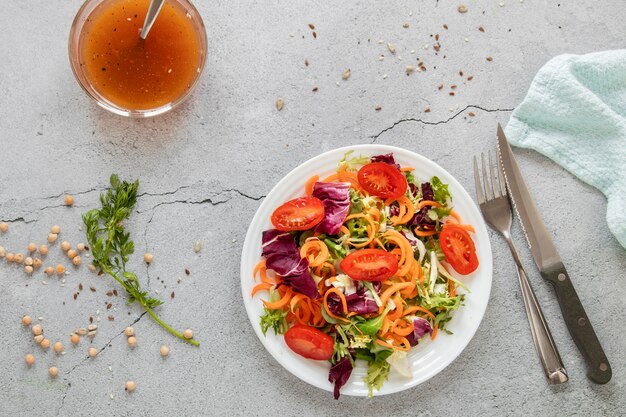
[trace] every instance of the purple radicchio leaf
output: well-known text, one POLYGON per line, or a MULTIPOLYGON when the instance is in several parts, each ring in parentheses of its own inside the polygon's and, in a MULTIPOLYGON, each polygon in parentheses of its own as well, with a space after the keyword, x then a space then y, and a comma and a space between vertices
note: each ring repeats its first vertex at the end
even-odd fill
POLYGON ((434 198, 434 192, 430 183, 426 182, 421 184, 422 195, 422 199, 425 200, 431 200, 431 202, 434 198))
POLYGON ((334 384, 334 397, 337 401, 340 395, 340 390, 347 382, 351 374, 353 369, 353 365, 350 356, 345 356, 330 368, 329 377, 329 381, 334 384))
POLYGON ((371 162, 381 162, 389 164, 395 166, 399 171, 401 167, 400 165, 396 163, 392 152, 388 154, 376 155, 371 157, 371 162))
POLYGON ((431 208, 429 206, 425 206, 417 212, 414 215, 411 219, 407 224, 407 228, 408 227, 412 229, 415 227, 420 226, 425 229, 432 229, 436 227, 436 221, 432 219, 428 216, 428 212, 431 208))
POLYGON ((400 212, 400 209, 397 203, 393 202, 389 207, 389 212, 390 216, 399 216, 400 212))
POLYGON ((317 286, 308 269, 309 264, 307 260, 300 257, 300 252, 292 235, 287 232, 282 232, 275 229, 271 229, 263 232, 262 237, 262 256, 266 258, 266 265, 268 269, 272 269, 282 278, 283 284, 293 288, 295 290, 313 299, 319 298, 320 296, 317 286))
POLYGON ((324 206, 324 219, 316 226, 315 231, 332 235, 336 235, 341 227, 348 213, 350 206, 350 196, 349 198, 350 183, 335 183, 315 182, 312 195, 321 200, 324 206))
POLYGON ((411 246, 415 246, 417 244, 416 240, 413 239, 406 235, 404 231, 400 231, 399 233, 404 236, 411 245, 411 246))
MULTIPOLYGON (((356 282, 357 290, 355 293, 345 296, 348 309, 348 312, 353 312, 362 315, 377 312, 379 308, 374 299, 368 297, 367 289, 361 282, 356 282)), ((331 312, 336 315, 341 315, 343 311, 340 299, 336 294, 333 293, 328 296, 328 307, 331 312)), ((373 282, 373 287, 378 296, 379 294, 381 285, 380 282, 373 282)))
POLYGON ((428 332, 432 336, 433 330, 429 322, 422 318, 418 317, 413 320, 414 331, 407 336, 407 338, 411 346, 417 345, 420 339, 428 332))

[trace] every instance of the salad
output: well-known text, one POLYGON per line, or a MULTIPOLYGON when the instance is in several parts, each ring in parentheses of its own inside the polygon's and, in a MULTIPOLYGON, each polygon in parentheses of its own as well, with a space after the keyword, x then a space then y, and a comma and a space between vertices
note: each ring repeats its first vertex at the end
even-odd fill
POLYGON ((364 379, 371 395, 382 387, 392 370, 408 377, 412 376, 406 352, 426 338, 435 339, 439 332, 449 333, 446 327, 470 290, 450 272, 466 275, 476 270, 479 264, 472 236, 474 227, 464 223, 454 210, 448 186, 435 176, 422 182, 413 175, 413 168, 397 165, 392 154, 353 157, 349 151, 339 162, 337 172, 323 179, 314 174, 304 185, 303 196, 288 201, 276 208, 271 217, 273 228, 262 232, 262 259, 253 270, 254 278, 259 280, 250 293, 252 297, 263 294, 264 313, 259 320, 264 336, 271 329, 277 335, 282 335, 288 347, 306 359, 330 361, 329 381, 334 385, 334 398, 339 398, 341 387, 347 383, 358 359, 367 362, 367 373, 364 379))

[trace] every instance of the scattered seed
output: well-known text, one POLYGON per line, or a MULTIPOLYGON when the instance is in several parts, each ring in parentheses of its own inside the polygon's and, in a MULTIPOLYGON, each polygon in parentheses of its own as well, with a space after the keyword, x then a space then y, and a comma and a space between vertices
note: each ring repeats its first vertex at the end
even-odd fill
POLYGON ((36 244, 31 242, 30 244, 29 242, 28 248, 27 246, 28 252, 32 253, 36 251, 37 247, 36 244))
POLYGON ((309 66, 309 62, 308 59, 305 58, 304 62, 305 66, 309 67, 307 66, 309 66))
POLYGON ((0 258, 5 256, 6 252, 5 253, 5 248, 1 246, 0 247, 0 258))
POLYGON ((127 341, 128 345, 132 348, 135 348, 137 344, 137 342, 136 337, 132 336, 130 336, 127 341))
POLYGON ((50 377, 52 378, 56 378, 58 374, 58 369, 55 367, 53 366, 49 368, 48 372, 50 377))
POLYGON ((193 331, 190 329, 186 329, 183 333, 183 337, 187 339, 192 339, 193 337, 193 331))
POLYGON ((33 339, 36 344, 41 344, 44 339, 44 336, 40 334, 41 335, 35 335, 33 339))
POLYGON ((276 101, 276 104, 275 104, 278 111, 281 111, 284 106, 284 100, 282 98, 278 98, 276 101))
POLYGON ((443 26, 444 29, 448 30, 448 26, 449 25, 445 24, 443 26))
POLYGON ((43 349, 47 350, 50 346, 50 342, 49 339, 44 338, 41 342, 40 345, 43 349))
POLYGON ((42 256, 43 256, 47 255, 48 251, 48 246, 46 245, 42 245, 39 247, 39 251, 42 256))
POLYGON ((95 324, 91 324, 88 326, 88 330, 91 331, 95 330, 99 327, 95 324))
POLYGON ((451 96, 454 96, 456 94, 453 92, 449 92, 450 97, 451 96))
POLYGON ((114 321, 115 320, 114 316, 109 316, 106 318, 110 321, 114 321))
POLYGON ((128 327, 124 330, 124 334, 128 337, 130 337, 134 335, 134 331, 133 327, 128 327))
POLYGON ((79 344, 80 340, 80 336, 78 334, 74 333, 70 336, 70 340, 73 345, 75 345, 79 344))
POLYGON ((408 22, 403 24, 403 28, 407 29, 408 27, 409 29, 409 23, 408 22))
POLYGON ((147 252, 147 253, 144 254, 144 261, 148 264, 152 263, 154 258, 153 254, 147 252))
POLYGON ((433 48, 436 52, 439 52, 440 50, 440 46, 439 44, 435 44, 434 43, 433 48))
POLYGON ((96 292, 97 291, 95 287, 91 286, 90 287, 90 291, 92 292, 96 292))
POLYGON ((0 232, 5 233, 8 231, 9 227, 7 223, 3 222, 1 223, 0 224, 0 232))
POLYGON ((314 87, 312 90, 312 92, 317 92, 318 91, 318 87, 314 87))
POLYGON ((28 366, 32 366, 35 362, 35 358, 32 354, 28 353, 30 354, 25 355, 25 361, 28 366))
POLYGON ((311 30, 314 30, 315 29, 315 25, 311 23, 308 24, 308 25, 311 30))
POLYGON ((382 109, 383 108, 379 105, 375 107, 375 111, 381 111, 382 109))
POLYGON ((72 206, 74 204, 74 200, 73 196, 69 195, 66 195, 64 199, 64 202, 66 206, 72 206))
POLYGON ((470 76, 467 77, 467 80, 470 81, 474 78, 474 77, 470 75, 470 76))
POLYGON ((51 229, 51 233, 55 234, 59 234, 61 231, 61 227, 58 225, 53 225, 51 229))
POLYGON ((185 269, 185 274, 189 276, 190 274, 190 270, 186 268, 185 269))
POLYGON ((49 243, 53 243, 57 240, 58 236, 57 234, 51 233, 49 233, 47 239, 49 243))
POLYGON ((171 292, 171 299, 174 299, 175 297, 175 292, 171 292))
POLYGON ((348 68, 344 70, 342 74, 342 78, 343 80, 347 80, 351 75, 351 70, 348 68))
POLYGON ((470 117, 474 117, 475 115, 475 113, 473 112, 468 112, 468 116, 470 117))
POLYGON ((40 335, 43 333, 43 329, 41 325, 37 324, 35 325, 33 325, 31 329, 32 332, 34 336, 40 335))
POLYGON ((21 321, 24 326, 29 326, 32 322, 32 318, 28 315, 24 315, 21 321))
POLYGON ((27 266, 32 266, 33 264, 33 259, 30 257, 26 257, 24 260, 24 264, 27 266))
POLYGON ((116 289, 114 289, 113 292, 114 295, 117 296, 118 296, 118 293, 116 289))
POLYGON ((443 84, 440 84, 437 86, 438 90, 442 90, 444 86, 443 84))
POLYGON ((315 38, 317 38, 317 35, 315 31, 313 33, 312 31, 312 36, 315 38))
POLYGON ((95 272, 96 270, 96 269, 95 265, 91 264, 89 264, 88 267, 90 271, 95 272))
POLYGON ((78 328, 80 329, 76 329, 74 333, 79 334, 77 335, 83 336, 87 334, 87 329, 85 328, 78 328))
POLYGON ((397 53, 396 52, 396 49, 393 44, 389 43, 387 43, 388 50, 393 54, 397 53))
POLYGON ((424 111, 424 113, 430 113, 431 111, 431 109, 430 108, 426 108, 424 111))
POLYGON ((490 62, 494 60, 493 59, 491 56, 487 56, 486 59, 489 63, 490 62))
POLYGON ((67 241, 63 241, 60 245, 60 247, 64 252, 68 252, 70 250, 71 246, 69 242, 67 241))
POLYGON ((468 7, 466 5, 460 4, 457 9, 459 13, 466 13, 468 11, 468 7))
POLYGON ((76 247, 77 249, 77 251, 81 252, 85 250, 85 244, 81 242, 82 243, 78 243, 76 247))
POLYGON ((96 348, 92 347, 91 346, 88 350, 88 355, 93 358, 94 357, 98 354, 98 350, 96 348))
POLYGON ((454 90, 455 89, 457 88, 457 85, 454 84, 449 87, 454 90))
POLYGON ((201 241, 197 240, 194 245, 194 251, 197 253, 201 251, 202 245, 201 241))
POLYGON ((485 32, 485 31, 484 27, 481 26, 477 29, 481 32, 485 32))
POLYGON ((170 352, 170 348, 168 346, 164 345, 163 344, 160 348, 160 352, 161 356, 166 357, 168 356, 170 352))
POLYGON ((135 390, 136 386, 135 382, 131 380, 128 380, 125 385, 125 389, 127 392, 131 392, 135 390))
POLYGON ((53 350, 57 353, 61 353, 63 349, 63 344, 59 341, 53 344, 53 350))
POLYGON ((407 76, 413 73, 415 69, 414 68, 412 65, 408 65, 405 67, 405 71, 407 75, 407 76))
POLYGON ((87 336, 92 339, 96 336, 97 332, 98 331, 93 330, 95 331, 92 331, 88 332, 87 336))
POLYGON ((78 295, 78 293, 74 293, 73 295, 73 299, 76 300, 78 295))

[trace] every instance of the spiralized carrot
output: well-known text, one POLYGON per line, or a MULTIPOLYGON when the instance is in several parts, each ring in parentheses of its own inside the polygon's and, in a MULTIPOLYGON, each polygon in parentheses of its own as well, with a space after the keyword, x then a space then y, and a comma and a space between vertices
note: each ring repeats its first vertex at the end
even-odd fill
POLYGON ((399 268, 396 274, 398 276, 405 276, 409 271, 411 267, 411 263, 408 258, 413 258, 413 249, 411 245, 408 241, 403 235, 398 232, 394 230, 387 230, 383 235, 384 238, 398 246, 401 250, 402 254, 399 261, 399 268))
POLYGON ((287 289, 281 299, 275 302, 270 302, 263 300, 262 300, 265 305, 268 309, 279 309, 285 307, 289 302, 292 296, 293 292, 292 288, 291 287, 287 287, 287 289))
POLYGON ((455 219, 457 223, 462 223, 461 217, 460 217, 459 213, 454 210, 451 210, 450 215, 451 217, 455 219))
POLYGON ((253 271, 253 277, 256 282, 256 278, 257 274, 259 274, 261 270, 265 270, 266 268, 266 259, 264 258, 259 262, 257 263, 253 271))
POLYGON ((443 206, 439 203, 435 201, 429 200, 423 200, 418 203, 418 208, 420 209, 426 206, 429 206, 437 208, 441 207, 443 206))
POLYGON ((309 262, 309 267, 316 267, 321 265, 325 263, 329 257, 329 251, 327 246, 324 242, 317 238, 309 238, 302 246, 300 250, 300 254, 301 258, 306 258, 309 262))
POLYGON ((313 190, 315 183, 319 180, 319 176, 317 175, 313 175, 306 181, 305 186, 305 193, 307 196, 311 196, 313 192, 313 190))
POLYGON ((414 168, 409 166, 405 167, 401 167, 400 170, 402 172, 410 172, 414 171, 414 168))
POLYGON ((379 308, 379 314, 381 314, 389 299, 395 292, 400 290, 404 288, 413 287, 415 284, 411 282, 402 282, 400 283, 396 283, 392 285, 388 288, 380 295, 380 299, 382 304, 379 308))
POLYGON ((262 282, 254 286, 251 292, 251 296, 254 297, 254 296, 258 291, 265 290, 269 290, 273 285, 269 283, 262 282))
POLYGON ((334 265, 329 262, 325 262, 321 265, 317 266, 315 270, 314 271, 315 275, 316 275, 323 278, 328 278, 332 277, 336 275, 336 273, 334 265), (327 270, 328 272, 326 275, 323 270, 327 270))
POLYGON ((415 213, 413 202, 409 198, 405 196, 401 196, 396 200, 392 199, 388 199, 385 201, 385 205, 388 206, 394 201, 398 202, 400 213, 399 215, 390 217, 391 222, 395 225, 405 224, 410 221, 413 217, 415 213))
POLYGON ((341 300, 342 308, 344 314, 348 314, 347 303, 345 297, 341 291, 336 288, 332 287, 327 290, 323 297, 323 307, 328 315, 333 318, 340 321, 345 322, 349 322, 349 320, 343 318, 332 313, 329 308, 327 300, 329 295, 333 293, 337 294, 341 300))
POLYGON ((431 236, 437 233, 435 229, 422 231, 423 230, 420 230, 416 227, 413 231, 414 234, 419 237, 424 237, 431 236))

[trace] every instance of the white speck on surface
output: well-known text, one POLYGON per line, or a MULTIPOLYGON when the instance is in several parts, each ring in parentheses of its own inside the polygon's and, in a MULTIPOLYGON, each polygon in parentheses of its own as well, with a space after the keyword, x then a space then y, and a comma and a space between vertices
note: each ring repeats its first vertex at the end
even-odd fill
POLYGON ((379 61, 383 61, 384 60, 384 56, 382 55, 380 55, 378 59, 379 61))
POLYGON ((427 44, 425 44, 423 48, 426 50, 429 49, 429 45, 427 44))
POLYGON ((411 54, 415 54, 416 51, 414 49, 410 51, 411 54))
POLYGON ((296 35, 293 33, 289 33, 290 38, 291 37, 294 37, 296 35))
POLYGON ((502 7, 506 4, 504 2, 500 2, 499 5, 501 7, 502 7))
POLYGON ((110 399, 114 399, 114 394, 112 393, 109 394, 110 399))
POLYGON ((469 38, 465 37, 464 40, 465 42, 469 42, 469 38))
POLYGON ((384 74, 382 77, 383 79, 387 79, 388 78, 388 74, 384 74))

